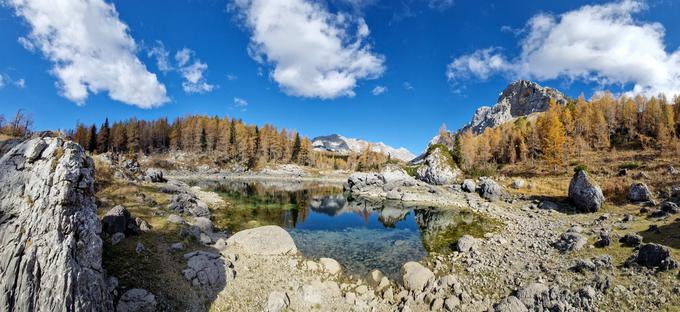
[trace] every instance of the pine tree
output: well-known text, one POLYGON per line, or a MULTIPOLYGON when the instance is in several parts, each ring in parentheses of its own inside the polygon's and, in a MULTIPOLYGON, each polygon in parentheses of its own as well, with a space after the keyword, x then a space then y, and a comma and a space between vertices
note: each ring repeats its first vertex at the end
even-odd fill
POLYGON ((88 140, 86 148, 90 153, 94 153, 96 149, 97 143, 97 130, 95 125, 91 125, 88 130, 88 140))
POLYGON ((301 147, 301 143, 299 133, 296 133, 292 149, 292 153, 291 160, 293 162, 298 162, 298 157, 300 153, 301 147))
POLYGON ((207 148, 207 138, 206 129, 202 127, 200 137, 199 139, 201 152, 206 152, 207 148))
POLYGON ((110 143, 110 131, 108 118, 106 118, 97 136, 97 152, 100 153, 105 153, 109 151, 110 143))

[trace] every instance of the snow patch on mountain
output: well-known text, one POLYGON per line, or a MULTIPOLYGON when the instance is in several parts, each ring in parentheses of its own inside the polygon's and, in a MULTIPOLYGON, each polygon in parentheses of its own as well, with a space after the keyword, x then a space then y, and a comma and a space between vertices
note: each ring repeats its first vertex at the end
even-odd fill
POLYGON ((328 151, 343 154, 348 154, 352 152, 361 153, 370 143, 372 151, 384 154, 397 159, 405 161, 409 161, 416 156, 407 149, 403 147, 398 148, 394 148, 385 144, 382 142, 376 142, 374 143, 363 140, 353 138, 349 138, 336 134, 316 137, 312 141, 313 148, 318 151, 328 151))

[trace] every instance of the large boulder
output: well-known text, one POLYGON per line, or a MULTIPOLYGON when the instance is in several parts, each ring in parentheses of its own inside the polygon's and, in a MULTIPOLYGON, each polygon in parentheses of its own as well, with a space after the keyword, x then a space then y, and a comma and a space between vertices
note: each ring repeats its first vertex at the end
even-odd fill
POLYGON ((282 228, 278 226, 263 226, 257 228, 241 231, 236 233, 227 239, 227 245, 239 248, 249 254, 264 255, 273 255, 292 254, 297 253, 297 248, 290 234, 282 228))
POLYGON ((423 165, 419 167, 416 173, 416 178, 427 183, 437 185, 444 185, 453 184, 457 178, 461 175, 461 171, 456 167, 448 150, 443 146, 433 146, 430 150, 423 165))
POLYGON ((192 286, 203 291, 208 298, 212 298, 226 286, 227 282, 234 278, 235 274, 233 270, 233 264, 219 255, 213 253, 202 251, 196 251, 185 254, 183 257, 187 262, 187 266, 182 272, 183 277, 191 282, 192 286))
POLYGON ((114 207, 107 212, 102 219, 102 228, 105 233, 111 234, 120 233, 124 233, 129 234, 137 232, 137 226, 135 221, 132 217, 130 213, 125 207, 119 205, 114 207))
POLYGON ((210 218, 211 214, 207 204, 199 199, 195 196, 191 194, 185 193, 181 193, 179 194, 173 195, 171 202, 169 205, 169 209, 178 213, 184 213, 193 216, 210 218))
POLYGON ((489 178, 482 178, 479 185, 478 192, 480 196, 490 201, 498 201, 507 198, 507 193, 503 189, 501 185, 489 178))
POLYGON ((0 311, 113 311, 113 306, 102 265, 102 241, 100 237, 101 225, 97 215, 94 193, 94 163, 80 146, 75 143, 57 138, 34 138, 18 144, 0 158, 0 294, 0 311))
POLYGON ((403 284, 405 288, 411 291, 418 292, 422 292, 425 288, 435 277, 432 271, 431 271, 419 263, 417 262, 408 262, 402 265, 401 272, 403 275, 403 284))
POLYGON ((394 165, 387 165, 380 173, 370 172, 372 173, 358 172, 354 173, 349 177, 347 182, 343 186, 345 191, 372 197, 385 197, 389 191, 405 186, 415 186, 417 181, 398 166, 394 165))
POLYGON ((652 194, 647 185, 641 182, 636 183, 632 184, 629 190, 628 194, 628 198, 633 202, 641 202, 648 201, 652 199, 652 194))
POLYGON ((477 186, 474 180, 470 179, 465 179, 461 185, 461 189, 466 192, 471 193, 476 192, 477 186))
POLYGON ((583 170, 580 170, 575 173, 569 185, 568 196, 570 200, 580 212, 595 212, 599 210, 605 200, 605 198, 600 187, 588 177, 587 173, 583 170))
POLYGON ((638 251, 625 262, 625 266, 640 265, 652 269, 656 269, 660 271, 672 270, 678 267, 678 263, 674 260, 668 247, 652 243, 650 243, 641 245, 638 251))

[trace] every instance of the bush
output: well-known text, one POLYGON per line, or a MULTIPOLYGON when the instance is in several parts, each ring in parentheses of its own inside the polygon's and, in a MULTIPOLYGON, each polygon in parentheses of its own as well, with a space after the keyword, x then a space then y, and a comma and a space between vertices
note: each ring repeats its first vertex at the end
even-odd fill
POLYGON ((419 166, 403 166, 402 169, 410 176, 415 177, 419 166))
POLYGON ((580 171, 584 171, 588 172, 588 167, 584 164, 579 163, 574 166, 574 172, 576 173, 580 171))
POLYGON ((496 167, 490 164, 486 164, 488 165, 479 166, 475 166, 466 171, 466 173, 469 177, 474 178, 485 177, 483 176, 490 177, 496 175, 497 171, 496 167))
POLYGON ((629 169, 629 170, 633 169, 637 169, 641 167, 640 163, 634 162, 628 162, 630 163, 626 163, 619 166, 619 169, 629 169))

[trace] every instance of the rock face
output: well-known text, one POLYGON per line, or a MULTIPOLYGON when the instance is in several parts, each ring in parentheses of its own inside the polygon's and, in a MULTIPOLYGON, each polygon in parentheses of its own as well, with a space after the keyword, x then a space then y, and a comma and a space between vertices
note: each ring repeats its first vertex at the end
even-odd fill
POLYGON ((678 267, 678 263, 672 258, 670 251, 667 247, 657 244, 650 243, 641 245, 637 253, 635 254, 625 262, 626 267, 637 264, 652 269, 656 269, 660 271, 672 270, 678 267))
POLYGON ((597 212, 605 200, 605 198, 600 187, 588 177, 587 173, 583 170, 580 170, 574 174, 569 186, 568 195, 570 200, 580 212, 597 212))
POLYGON ((227 245, 232 246, 237 246, 246 252, 251 254, 262 255, 272 255, 293 254, 297 252, 296 246, 291 236, 282 228, 278 226, 263 226, 238 232, 227 239, 227 245))
POLYGON ((629 190, 628 197, 631 201, 635 202, 639 202, 648 201, 652 199, 652 195, 649 189, 645 183, 634 183, 630 188, 629 190))
POLYGON ((102 266, 102 241, 99 236, 101 225, 97 215, 94 194, 94 163, 76 143, 55 138, 36 138, 18 144, 0 158, 0 266, 0 310, 5 311, 112 311, 113 307, 102 266))
POLYGON ((462 129, 465 130, 470 130, 478 134, 482 132, 489 127, 495 127, 517 117, 524 116, 534 113, 546 111, 549 107, 549 102, 552 98, 558 105, 567 105, 567 99, 565 95, 558 91, 552 88, 542 87, 536 83, 524 80, 520 80, 510 84, 502 93, 495 106, 483 106, 477 109, 471 122, 462 129))
POLYGON ((313 149, 319 151, 329 151, 345 155, 349 155, 351 152, 362 153, 369 145, 373 152, 381 153, 385 155, 389 155, 392 158, 398 159, 406 162, 412 160, 416 156, 404 147, 396 148, 387 145, 381 142, 373 143, 358 139, 349 138, 336 134, 331 135, 315 137, 312 141, 313 149))
POLYGON ((449 153, 444 147, 433 147, 429 154, 425 159, 424 163, 417 171, 416 178, 427 183, 437 185, 444 185, 453 184, 457 178, 461 175, 461 171, 452 164, 453 162, 449 153))

